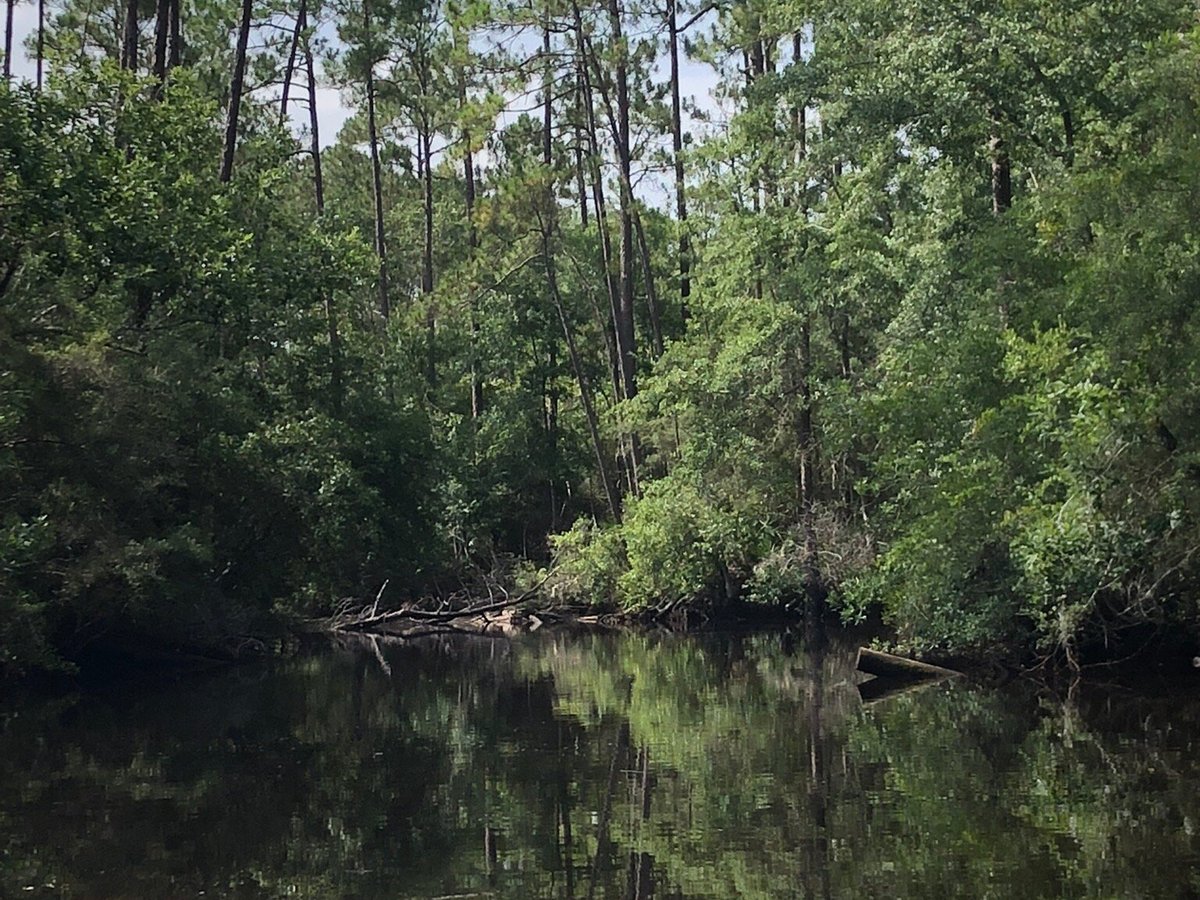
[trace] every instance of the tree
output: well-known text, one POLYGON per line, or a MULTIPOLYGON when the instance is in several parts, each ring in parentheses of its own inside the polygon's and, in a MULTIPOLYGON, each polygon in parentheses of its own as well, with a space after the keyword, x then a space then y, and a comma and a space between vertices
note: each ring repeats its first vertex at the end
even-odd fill
MULTIPOLYGON (((228 182, 232 176, 238 133, 238 128, 247 62, 247 51, 252 22, 253 5, 252 0, 242 0, 241 13, 233 71, 230 83, 229 104, 226 119, 225 138, 219 179, 223 182, 228 182)), ((165 28, 160 34, 165 43, 165 28)), ((160 13, 160 22, 164 22, 164 18, 160 13)))

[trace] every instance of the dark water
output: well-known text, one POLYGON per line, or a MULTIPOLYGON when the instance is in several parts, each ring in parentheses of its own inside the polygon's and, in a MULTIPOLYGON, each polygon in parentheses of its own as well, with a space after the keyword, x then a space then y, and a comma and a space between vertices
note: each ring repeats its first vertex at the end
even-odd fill
POLYGON ((534 636, 516 643, 461 639, 370 649, 331 648, 277 664, 184 681, 126 684, 54 701, 0 699, 0 896, 145 897, 913 897, 1200 897, 1200 711, 1195 692, 1157 701, 1120 689, 1084 689, 1067 698, 1045 697, 1026 685, 991 690, 957 682, 864 704, 852 682, 852 655, 842 646, 817 654, 797 638, 772 637, 534 636))

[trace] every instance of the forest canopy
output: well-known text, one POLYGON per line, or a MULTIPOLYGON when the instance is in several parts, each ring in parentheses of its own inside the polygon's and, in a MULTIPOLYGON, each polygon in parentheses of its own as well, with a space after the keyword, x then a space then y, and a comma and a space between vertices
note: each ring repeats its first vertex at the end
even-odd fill
POLYGON ((218 646, 336 608, 344 597, 433 596, 482 572, 541 585, 545 601, 632 612, 759 605, 861 617, 877 609, 912 650, 1058 660, 1072 666, 1163 635, 1196 640, 1200 536, 1200 23, 1193 0, 1106 0, 734 2, 365 0, 116 0, 103 9, 73 0, 42 2, 27 42, 14 41, 10 0, 0 100, 0 668, 12 672, 68 666, 93 646, 146 640, 176 647, 218 646), (712 67, 716 99, 695 104, 680 81, 683 64, 712 67), (352 112, 339 133, 321 135, 318 109, 332 87, 352 112))

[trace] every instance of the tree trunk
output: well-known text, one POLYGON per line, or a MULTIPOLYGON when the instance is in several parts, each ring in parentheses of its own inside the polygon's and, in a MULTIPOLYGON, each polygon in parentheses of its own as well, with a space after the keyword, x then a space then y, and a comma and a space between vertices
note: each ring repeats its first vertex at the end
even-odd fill
POLYGON ((583 113, 583 87, 581 74, 577 71, 575 81, 576 116, 574 124, 575 152, 575 165, 576 187, 579 203, 581 227, 586 230, 589 223, 587 191, 584 164, 584 135, 579 118, 583 113))
POLYGON ((551 56, 552 48, 549 14, 547 9, 544 17, 542 56, 543 67, 542 104, 543 117, 541 137, 542 151, 542 163, 545 168, 549 187, 547 201, 554 202, 552 170, 553 166, 552 120, 553 110, 553 77, 551 56))
POLYGON ((620 499, 609 471, 599 429, 599 422, 587 377, 581 361, 572 326, 568 316, 557 280, 552 243, 550 237, 553 219, 543 222, 542 240, 548 286, 564 336, 573 372, 575 376, 587 422, 589 435, 595 453, 599 476, 614 521, 619 524, 621 520, 620 499))
MULTIPOLYGON (((749 82, 751 83, 766 72, 766 58, 764 44, 761 38, 756 37, 751 41, 749 52, 750 65, 754 78, 749 82)), ((756 18, 751 25, 757 31, 759 23, 756 18)))
POLYGON ((437 382, 436 353, 436 336, 437 318, 433 300, 434 282, 433 249, 434 221, 431 136, 431 127, 426 120, 419 130, 419 153, 422 164, 423 190, 423 237, 421 291, 426 303, 427 370, 426 374, 428 386, 433 389, 437 382))
MULTIPOLYGON (((557 223, 553 150, 553 77, 550 14, 548 9, 544 12, 543 31, 543 87, 542 164, 545 170, 546 187, 545 196, 546 215, 556 229, 557 223)), ((559 448, 558 425, 559 401, 557 387, 551 387, 547 392, 547 385, 543 381, 543 393, 547 395, 548 405, 546 428, 550 446, 552 467, 548 482, 548 490, 550 513, 550 531, 558 531, 557 487, 555 478, 559 448)), ((557 352, 554 342, 549 340, 549 379, 552 386, 557 366, 557 352)), ((548 242, 543 246, 548 265, 552 265, 553 248, 548 242)))
POLYGON ((658 295, 655 286, 651 256, 640 214, 635 210, 634 221, 647 297, 647 304, 651 328, 652 350, 656 360, 664 353, 664 344, 658 295))
POLYGON ((252 0, 243 0, 233 75, 231 82, 230 96, 223 156, 219 180, 224 183, 230 181, 232 174, 237 140, 240 108, 244 82, 249 34, 252 23, 252 0))
POLYGON ((543 32, 543 49, 545 61, 543 94, 542 162, 547 171, 542 216, 542 247, 546 270, 547 284, 564 336, 572 369, 576 379, 602 484, 614 521, 620 522, 620 501, 612 479, 609 474, 591 390, 580 358, 573 331, 557 279, 553 238, 557 231, 558 208, 554 193, 552 143, 553 83, 550 59, 551 41, 548 13, 543 32))
POLYGON ((543 381, 543 390, 547 406, 546 425, 549 446, 550 474, 547 480, 549 512, 549 528, 551 533, 558 532, 560 525, 559 520, 558 487, 555 474, 559 471, 559 433, 560 393, 556 378, 559 367, 557 345, 555 341, 549 339, 547 377, 543 381))
MULTIPOLYGON (((611 329, 605 329, 607 344, 611 335, 610 353, 614 398, 614 402, 619 403, 625 397, 624 368, 622 364, 621 341, 619 333, 621 313, 621 299, 618 280, 613 271, 613 251, 610 238, 600 162, 600 146, 594 106, 591 96, 591 82, 587 75, 587 62, 581 59, 585 85, 584 93, 590 146, 592 150, 591 159, 592 178, 605 282, 609 298, 611 329)), ((630 493, 637 494, 637 450, 623 438, 619 455, 630 493)), ((579 13, 576 5, 576 23, 580 52, 587 54, 579 13)))
MULTIPOLYGON (((306 35, 303 38, 303 48, 308 90, 308 99, 310 126, 310 151, 312 158, 315 202, 318 215, 323 215, 325 204, 323 179, 316 92, 317 86, 310 36, 306 35)), ((302 1, 300 16, 303 20, 303 31, 307 30, 306 4, 302 1)))
MULTIPOLYGON (((792 111, 796 143, 795 150, 795 161, 797 166, 803 165, 807 157, 807 117, 806 112, 807 100, 802 100, 792 111)), ((807 190, 805 173, 801 171, 796 179, 797 203, 807 211, 807 204, 804 196, 807 190)), ((793 37, 793 65, 798 64, 803 58, 803 38, 801 33, 795 33, 793 37)))
POLYGON ((181 0, 171 0, 170 19, 169 54, 168 66, 173 69, 181 64, 182 56, 182 43, 180 19, 180 8, 181 0))
POLYGON ((1073 168, 1075 160, 1075 147, 1076 131, 1073 114, 1068 101, 1064 98, 1060 100, 1060 111, 1064 133, 1064 162, 1068 169, 1073 168))
MULTIPOLYGON (((316 96, 317 87, 310 36, 306 34, 307 28, 307 17, 306 0, 301 0, 299 15, 306 75, 308 87, 308 99, 310 126, 310 152, 313 164, 313 180, 315 204, 318 216, 323 216, 325 209, 324 189, 316 96)), ((340 331, 334 295, 330 292, 325 295, 324 304, 330 353, 331 379, 334 412, 340 414, 343 406, 344 392, 340 331)))
MULTIPOLYGON (((615 72, 617 129, 615 148, 620 176, 619 262, 620 266, 618 315, 616 323, 617 344, 624 399, 632 399, 637 396, 635 315, 634 304, 634 259, 632 209, 630 135, 629 116, 630 108, 627 67, 627 51, 622 29, 622 14, 618 0, 609 0, 608 8, 616 56, 615 72)), ((636 468, 636 458, 631 460, 636 468)))
POLYGON ((678 242, 679 294, 681 315, 685 323, 689 315, 690 281, 690 249, 687 228, 687 209, 683 155, 683 143, 677 21, 677 0, 668 0, 668 18, 670 61, 670 81, 672 116, 671 120, 677 220, 679 232, 678 242))
MULTIPOLYGON (((627 166, 621 173, 622 200, 629 198, 629 213, 639 244, 639 256, 646 285, 648 309, 651 324, 652 344, 656 358, 662 354, 663 345, 658 297, 655 285, 648 246, 636 204, 632 201, 633 195, 630 170, 627 166)), ((598 91, 604 104, 615 146, 622 146, 622 129, 604 81, 604 76, 593 51, 591 58, 596 71, 598 91)), ((628 124, 626 119, 624 144, 628 145, 628 124)))
POLYGON ((6 7, 5 39, 3 73, 5 79, 11 79, 12 75, 12 65, 11 67, 14 30, 15 0, 7 0, 6 7))
POLYGON ((45 19, 45 0, 38 0, 38 17, 36 53, 36 87, 39 92, 43 89, 44 79, 44 57, 45 19))
MULTIPOLYGON (((744 92, 747 106, 751 105, 752 88, 760 69, 761 65, 755 53, 756 41, 751 40, 749 45, 742 48, 744 83, 744 92)), ((756 246, 752 255, 752 269, 754 273, 751 294, 756 299, 763 299, 763 282, 761 277, 762 261, 756 246)), ((750 179, 751 208, 754 218, 758 219, 761 212, 761 185, 758 175, 758 171, 754 170, 750 179)), ((757 19, 752 19, 749 28, 753 30, 757 28, 757 19)))
MULTIPOLYGON (((620 0, 609 0, 608 11, 616 60, 614 68, 616 95, 614 146, 620 175, 619 262, 619 290, 614 324, 623 400, 631 400, 637 396, 635 311, 634 304, 634 277, 633 198, 631 185, 630 108, 628 81, 628 50, 623 32, 620 0)), ((641 464, 641 449, 637 433, 630 433, 625 439, 626 479, 629 492, 636 496, 640 494, 639 471, 641 464)), ((602 74, 597 84, 602 94, 606 94, 602 74)), ((600 74, 598 61, 593 53, 592 61, 600 74)))
POLYGON ((811 379, 811 328, 809 318, 806 314, 800 333, 800 343, 798 355, 798 394, 800 405, 797 417, 797 442, 799 461, 797 474, 801 527, 803 541, 802 560, 809 615, 814 616, 821 614, 826 593, 818 562, 818 549, 815 522, 816 489, 815 474, 816 441, 813 420, 813 401, 811 379))
POLYGON ((423 187, 423 238, 421 284, 421 292, 425 295, 433 294, 434 287, 433 245, 434 223, 431 135, 427 124, 420 129, 419 137, 423 187))
POLYGON ((281 124, 286 123, 290 92, 295 70, 296 61, 306 17, 306 0, 300 0, 288 59, 285 68, 283 79, 280 113, 281 124))
MULTIPOLYGON (((470 294, 470 404, 472 421, 477 421, 482 414, 484 406, 484 395, 479 363, 480 327, 476 293, 473 289, 470 294)), ((476 261, 478 238, 474 216, 476 189, 471 136, 465 126, 463 132, 464 150, 464 194, 467 225, 469 263, 473 265, 476 261)), ((466 95, 465 76, 459 71, 459 97, 460 113, 466 115, 466 95)))
POLYGON ((165 82, 168 69, 168 56, 170 21, 171 7, 174 0, 157 0, 156 7, 155 39, 152 73, 161 82, 165 82))
POLYGON ((609 323, 613 326, 603 328, 609 349, 614 402, 619 402, 622 394, 619 355, 615 337, 615 324, 618 313, 619 298, 612 262, 613 255, 608 225, 607 213, 600 162, 600 147, 590 80, 587 72, 581 16, 576 5, 575 10, 577 42, 579 57, 579 74, 583 87, 582 95, 586 120, 586 130, 589 143, 589 165, 593 198, 600 241, 601 263, 607 295, 609 300, 609 323))
POLYGON ((991 153, 993 211, 996 216, 1001 216, 1011 207, 1012 203, 1011 163, 1007 154, 1004 140, 999 136, 994 134, 990 140, 989 145, 991 153))
MULTIPOLYGON (((121 66, 125 70, 136 71, 138 62, 138 5, 137 0, 126 0, 122 43, 121 66)), ((12 6, 12 0, 8 0, 10 11, 12 6)))
MULTIPOLYGON (((384 214, 382 192, 382 176, 375 108, 374 53, 372 45, 368 53, 368 64, 366 72, 366 98, 367 102, 369 147, 372 166, 374 225, 374 244, 379 263, 378 290, 379 313, 385 321, 390 317, 390 307, 386 245, 384 229, 384 214)), ((371 21, 369 4, 364 3, 364 17, 367 40, 371 41, 371 21)))

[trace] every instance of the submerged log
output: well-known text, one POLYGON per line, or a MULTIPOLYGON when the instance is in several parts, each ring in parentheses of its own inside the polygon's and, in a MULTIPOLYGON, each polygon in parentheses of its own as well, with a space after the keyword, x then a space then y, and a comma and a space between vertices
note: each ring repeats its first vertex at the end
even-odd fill
POLYGON ((940 679, 962 675, 961 673, 948 669, 864 647, 859 648, 855 669, 869 675, 885 678, 916 680, 940 679))

